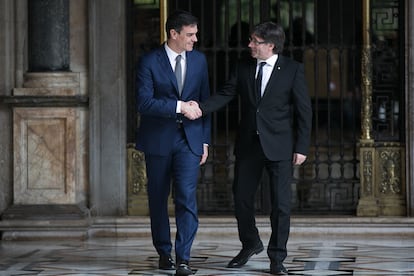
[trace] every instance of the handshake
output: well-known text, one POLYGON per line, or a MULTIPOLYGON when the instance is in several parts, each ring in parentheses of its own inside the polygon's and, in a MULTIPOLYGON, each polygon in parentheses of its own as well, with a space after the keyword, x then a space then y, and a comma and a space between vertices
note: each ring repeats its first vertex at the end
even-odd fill
POLYGON ((199 109, 199 104, 195 101, 189 101, 187 102, 181 102, 181 113, 187 118, 191 120, 194 120, 199 118, 202 116, 202 112, 200 108, 199 109))

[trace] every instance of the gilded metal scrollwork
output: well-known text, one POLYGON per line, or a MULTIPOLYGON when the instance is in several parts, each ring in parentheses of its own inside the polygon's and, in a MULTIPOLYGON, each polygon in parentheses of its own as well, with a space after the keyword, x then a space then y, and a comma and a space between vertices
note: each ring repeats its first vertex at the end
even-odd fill
POLYGON ((361 127, 361 131, 362 133, 361 138, 364 140, 368 140, 372 139, 371 137, 372 125, 372 59, 371 46, 370 13, 370 0, 364 0, 363 3, 363 38, 362 61, 361 67, 362 79, 362 101, 361 120, 362 118, 361 127))
POLYGON ((400 153, 397 151, 388 150, 390 151, 382 151, 380 154, 382 171, 381 175, 382 179, 379 189, 382 194, 390 193, 395 194, 399 194, 401 191, 400 167, 400 153))
POLYGON ((363 171, 364 185, 365 183, 364 190, 364 195, 368 196, 372 194, 372 169, 373 165, 372 160, 372 152, 370 151, 364 151, 363 156, 363 171))
POLYGON ((147 186, 147 182, 145 166, 145 162, 144 155, 143 153, 138 151, 134 151, 131 156, 132 166, 131 165, 132 173, 131 179, 132 181, 132 193, 136 195, 140 194, 141 193, 146 192, 147 186))

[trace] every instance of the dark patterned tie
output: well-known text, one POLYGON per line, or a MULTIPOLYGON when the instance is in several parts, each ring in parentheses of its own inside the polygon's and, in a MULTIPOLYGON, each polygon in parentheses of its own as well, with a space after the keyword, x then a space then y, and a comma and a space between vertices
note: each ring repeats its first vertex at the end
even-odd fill
POLYGON ((262 96, 261 93, 262 76, 263 74, 263 66, 267 63, 265 62, 260 62, 259 67, 259 68, 256 79, 256 87, 258 100, 260 100, 262 96))
POLYGON ((178 55, 176 58, 175 70, 175 74, 177 81, 179 93, 180 97, 181 95, 183 86, 182 77, 181 57, 181 55, 178 55))

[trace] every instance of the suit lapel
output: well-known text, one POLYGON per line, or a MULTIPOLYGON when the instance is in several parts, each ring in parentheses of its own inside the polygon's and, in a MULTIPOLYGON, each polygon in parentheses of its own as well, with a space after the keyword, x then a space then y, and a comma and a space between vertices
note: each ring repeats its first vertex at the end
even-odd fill
POLYGON ((172 68, 163 44, 158 53, 158 60, 161 69, 160 72, 166 72, 167 75, 172 84, 175 88, 177 94, 178 96, 178 86, 176 78, 174 72, 172 68))
POLYGON ((262 98, 266 96, 266 94, 270 93, 271 90, 272 92, 272 87, 273 87, 277 86, 275 84, 279 79, 280 74, 279 73, 283 68, 284 61, 283 56, 279 54, 279 55, 274 67, 273 68, 271 75, 267 84, 264 91, 262 98))
POLYGON ((185 98, 187 92, 186 88, 188 87, 188 82, 193 78, 192 73, 195 71, 193 67, 194 66, 192 61, 193 61, 191 57, 191 52, 186 52, 185 57, 186 66, 184 80, 181 97, 184 98, 185 98))

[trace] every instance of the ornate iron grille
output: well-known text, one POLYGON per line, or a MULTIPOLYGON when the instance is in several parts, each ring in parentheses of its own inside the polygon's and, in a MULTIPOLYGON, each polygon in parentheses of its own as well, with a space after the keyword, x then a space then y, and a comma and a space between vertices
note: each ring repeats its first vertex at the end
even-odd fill
MULTIPOLYGON (((310 91, 313 103, 314 116, 312 142, 312 150, 307 162, 303 166, 295 168, 294 181, 293 186, 297 196, 293 198, 294 210, 298 213, 354 213, 358 200, 359 178, 359 168, 358 153, 356 145, 360 135, 360 67, 361 23, 359 19, 361 12, 361 1, 340 1, 320 0, 318 1, 301 1, 307 3, 313 9, 303 14, 313 17, 314 27, 306 29, 302 24, 299 32, 300 42, 294 40, 298 35, 288 30, 289 41, 287 49, 291 56, 304 62, 310 91)), ((294 19, 290 25, 296 24, 294 19)))
POLYGON ((404 138, 404 126, 403 128, 404 116, 404 69, 403 65, 400 61, 403 55, 404 35, 404 30, 403 17, 400 11, 404 1, 394 0, 373 0, 371 4, 371 30, 373 73, 373 132, 375 140, 380 141, 392 141, 403 142, 404 138))
MULTIPOLYGON (((178 1, 169 1, 169 11, 179 8, 190 10, 201 19, 200 26, 199 48, 207 55, 210 67, 211 87, 213 91, 225 81, 235 60, 242 55, 248 55, 247 40, 250 28, 259 22, 265 20, 273 20, 282 24, 286 32, 285 54, 304 63, 314 111, 312 146, 311 153, 305 165, 295 168, 292 186, 294 191, 293 204, 293 211, 297 213, 355 213, 358 197, 359 179, 357 150, 356 145, 359 139, 360 125, 360 66, 361 24, 359 20, 361 13, 360 1, 339 0, 265 1, 244 0, 224 1, 217 0, 201 1, 178 1)), ((213 119, 213 130, 209 161, 202 169, 198 193, 199 209, 201 213, 232 213, 232 188, 234 163, 233 143, 240 113, 237 99, 225 108, 215 113, 213 119)), ((269 211, 267 177, 265 172, 261 189, 257 196, 257 212, 266 215, 269 211)))

